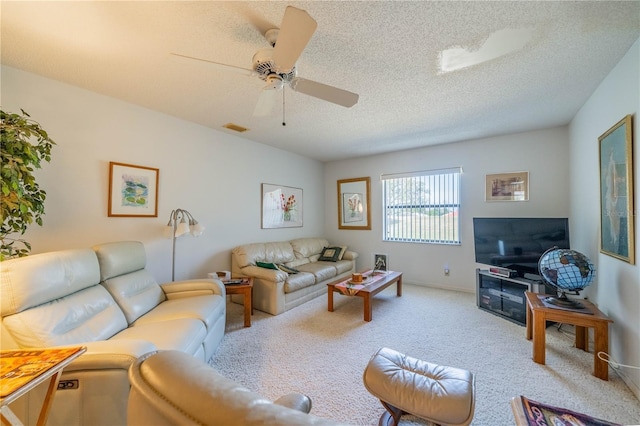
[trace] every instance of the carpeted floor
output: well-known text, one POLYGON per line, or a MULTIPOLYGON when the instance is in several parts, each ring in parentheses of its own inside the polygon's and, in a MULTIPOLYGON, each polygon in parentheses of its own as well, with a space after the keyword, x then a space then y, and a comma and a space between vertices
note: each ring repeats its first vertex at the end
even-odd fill
MULTIPOLYGON (((362 383, 362 373, 371 355, 382 345, 412 356, 433 363, 466 369, 476 374, 476 407, 473 425, 514 425, 509 402, 513 396, 523 395, 539 402, 563 407, 621 424, 640 424, 640 402, 610 367, 610 381, 603 381, 592 376, 593 354, 573 348, 572 326, 563 326, 559 332, 554 325, 547 330, 546 366, 532 362, 532 343, 525 338, 525 328, 478 309, 475 304, 476 295, 409 285, 404 285, 402 298, 395 297, 395 285, 373 298, 373 322, 363 322, 362 299, 335 295, 335 312, 327 312, 326 297, 319 297, 281 315, 273 316, 255 310, 252 328, 243 328, 242 306, 228 302, 227 330, 224 340, 211 362, 218 371, 248 388, 272 400, 293 390, 305 393, 313 399, 312 414, 356 425, 375 425, 383 409, 378 400, 367 392, 362 383)), ((403 417, 401 425, 420 425, 426 423, 413 417, 403 417)))

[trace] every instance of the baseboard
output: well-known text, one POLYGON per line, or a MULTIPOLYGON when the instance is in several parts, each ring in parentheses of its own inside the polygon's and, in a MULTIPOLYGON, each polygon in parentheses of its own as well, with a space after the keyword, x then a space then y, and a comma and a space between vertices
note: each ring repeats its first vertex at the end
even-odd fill
POLYGON ((473 289, 464 288, 456 287, 446 286, 435 284, 427 284, 423 282, 419 282, 411 281, 403 279, 403 283, 409 285, 413 285, 422 287, 438 289, 443 290, 455 291, 464 293, 475 294, 475 288, 473 289))

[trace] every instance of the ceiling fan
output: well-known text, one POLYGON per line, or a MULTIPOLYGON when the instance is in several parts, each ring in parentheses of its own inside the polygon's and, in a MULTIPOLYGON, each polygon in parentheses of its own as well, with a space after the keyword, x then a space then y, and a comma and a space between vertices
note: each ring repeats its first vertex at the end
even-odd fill
POLYGON ((264 36, 273 47, 260 49, 253 57, 253 69, 247 69, 199 58, 173 53, 178 58, 200 61, 230 71, 238 72, 245 75, 258 77, 266 82, 259 97, 254 112, 254 116, 263 116, 268 114, 276 102, 278 94, 286 85, 295 91, 346 107, 351 107, 358 102, 359 95, 345 90, 303 78, 297 76, 296 62, 317 28, 317 22, 305 11, 288 5, 286 9, 279 29, 275 28, 267 31, 264 36))

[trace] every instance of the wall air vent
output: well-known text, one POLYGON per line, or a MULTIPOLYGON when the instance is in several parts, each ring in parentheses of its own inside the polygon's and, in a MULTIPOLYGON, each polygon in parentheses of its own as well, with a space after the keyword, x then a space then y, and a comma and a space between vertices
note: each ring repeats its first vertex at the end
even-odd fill
POLYGON ((231 123, 228 123, 223 126, 223 127, 227 129, 235 131, 241 133, 246 131, 250 129, 231 123))

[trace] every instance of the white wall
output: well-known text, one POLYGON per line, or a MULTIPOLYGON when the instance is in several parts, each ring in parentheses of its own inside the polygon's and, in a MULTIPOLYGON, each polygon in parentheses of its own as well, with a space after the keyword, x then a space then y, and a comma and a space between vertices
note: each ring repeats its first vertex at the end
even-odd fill
POLYGON ((410 283, 475 292, 475 259, 473 241, 472 217, 569 217, 568 180, 568 133, 566 127, 557 128, 436 146, 350 160, 330 162, 325 165, 326 234, 332 242, 347 244, 363 256, 358 263, 359 268, 371 267, 373 253, 388 253, 391 269, 403 271, 403 280, 410 283), (429 244, 382 242, 382 195, 380 174, 448 168, 462 165, 460 228, 461 246, 429 244), (336 180, 371 176, 372 229, 368 231, 358 230, 338 230, 336 180), (485 175, 488 174, 529 170, 530 186, 530 199, 526 202, 484 202, 485 175), (450 267, 450 276, 444 276, 444 264, 450 267))
MULTIPOLYGON (((640 158, 638 140, 640 97, 640 38, 595 91, 570 124, 571 194, 571 220, 573 229, 579 229, 580 233, 572 232, 572 245, 590 257, 597 267, 597 278, 586 294, 615 322, 610 327, 610 354, 620 363, 640 366, 640 266, 640 225, 637 214, 640 203, 640 175, 639 170, 640 158), (599 252, 600 224, 599 136, 628 114, 633 114, 634 165, 635 231, 635 266, 599 252)), ((629 377, 627 383, 640 399, 640 369, 623 369, 629 377)))
POLYGON ((171 279, 171 240, 161 238, 172 209, 185 208, 207 229, 201 237, 183 236, 176 241, 176 279, 206 277, 207 272, 230 268, 230 248, 248 242, 283 240, 300 237, 322 235, 324 226, 324 200, 323 167, 320 162, 167 116, 130 104, 12 68, 2 66, 1 104, 4 111, 19 113, 21 107, 37 120, 57 144, 52 151, 52 160, 37 171, 39 182, 46 193, 44 227, 33 226, 25 235, 36 253, 69 248, 81 248, 104 242, 127 240, 143 241, 147 250, 149 269, 160 282, 171 279), (119 218, 107 216, 109 161, 159 168, 159 214, 157 218, 119 218), (272 229, 264 230, 260 227, 261 186, 263 182, 303 188, 303 228, 272 229))

